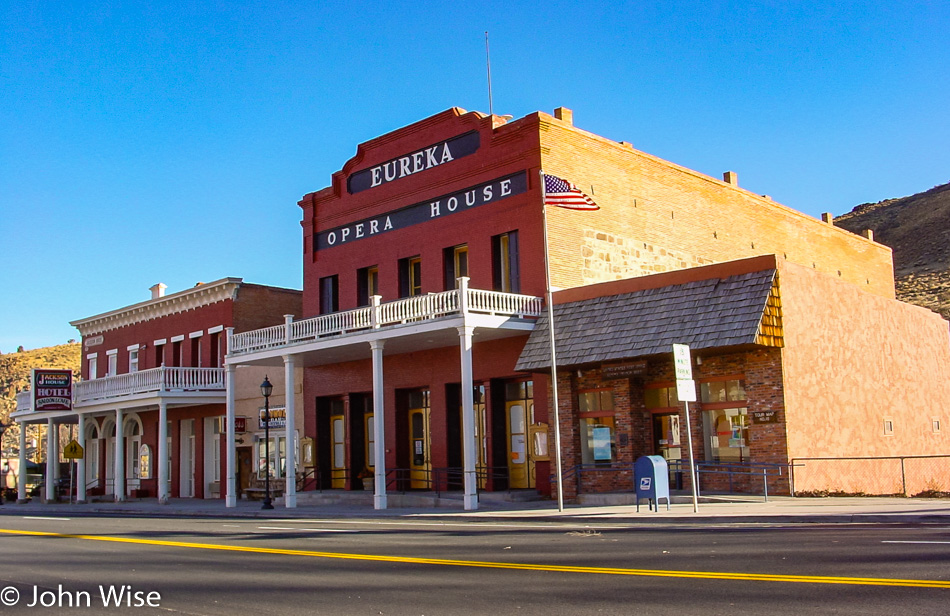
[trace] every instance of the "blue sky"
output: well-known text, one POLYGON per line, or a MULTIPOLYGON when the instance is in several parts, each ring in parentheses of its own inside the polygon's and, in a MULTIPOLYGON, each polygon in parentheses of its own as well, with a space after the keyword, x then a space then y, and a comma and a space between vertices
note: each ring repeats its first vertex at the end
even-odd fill
POLYGON ((738 172, 740 185, 811 215, 844 213, 860 203, 913 194, 950 180, 950 5, 946 2, 733 2, 680 3, 528 2, 432 3, 424 2, 56 2, 10 0, 0 3, 0 352, 58 344, 80 336, 67 322, 149 299, 148 286, 164 281, 172 292, 231 275, 256 283, 301 288, 302 268, 299 198, 322 187, 364 141, 452 106, 488 112, 484 31, 490 32, 494 112, 518 116, 562 106, 574 109, 575 125, 718 178, 726 169, 738 172))

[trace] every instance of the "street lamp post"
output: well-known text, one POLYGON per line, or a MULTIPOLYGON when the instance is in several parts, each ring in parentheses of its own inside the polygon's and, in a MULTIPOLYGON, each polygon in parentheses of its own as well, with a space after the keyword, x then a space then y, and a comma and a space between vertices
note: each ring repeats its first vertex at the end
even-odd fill
POLYGON ((264 418, 265 430, 265 496, 262 508, 264 510, 269 510, 274 509, 271 499, 270 492, 270 483, 269 479, 270 471, 269 464, 270 466, 269 429, 270 420, 269 407, 269 398, 273 390, 273 386, 266 375, 261 387, 261 392, 265 400, 264 418))
MULTIPOLYGON (((0 505, 3 505, 3 495, 7 488, 7 478, 10 471, 9 464, 6 460, 3 465, 2 474, 2 485, 0 485, 0 505)), ((4 423, 0 422, 0 456, 2 456, 3 448, 3 438, 7 429, 14 425, 11 423, 4 423)), ((21 469, 20 473, 21 477, 23 473, 21 469)))

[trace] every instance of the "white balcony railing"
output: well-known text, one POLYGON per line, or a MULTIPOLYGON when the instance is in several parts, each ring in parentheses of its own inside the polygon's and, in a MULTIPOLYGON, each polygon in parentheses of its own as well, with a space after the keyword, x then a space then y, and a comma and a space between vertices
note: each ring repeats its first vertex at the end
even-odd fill
POLYGON ((130 373, 78 382, 74 386, 73 399, 74 405, 139 394, 168 391, 225 391, 225 372, 223 368, 162 367, 130 373))
POLYGON ((353 310, 335 313, 256 330, 234 334, 230 337, 229 354, 236 355, 314 341, 320 338, 389 327, 407 323, 417 323, 463 313, 487 314, 527 319, 534 319, 540 316, 543 306, 542 298, 532 296, 473 289, 462 283, 461 288, 449 291, 418 296, 382 303, 375 296, 373 305, 353 310))
POLYGON ((18 392, 16 395, 16 411, 29 411, 32 407, 32 392, 28 390, 29 391, 18 392))

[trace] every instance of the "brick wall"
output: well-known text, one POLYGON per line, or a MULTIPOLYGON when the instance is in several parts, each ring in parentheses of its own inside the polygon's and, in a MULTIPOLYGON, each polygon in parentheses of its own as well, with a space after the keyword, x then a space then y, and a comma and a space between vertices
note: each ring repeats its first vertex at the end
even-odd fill
MULTIPOLYGON (((582 473, 580 490, 585 493, 608 492, 628 492, 633 490, 633 479, 630 467, 640 456, 656 454, 653 426, 653 413, 676 413, 680 415, 682 458, 688 460, 685 412, 681 404, 671 408, 647 410, 644 401, 644 391, 649 387, 675 385, 672 361, 671 357, 650 357, 644 377, 604 379, 598 366, 558 370, 559 417, 561 433, 565 499, 577 498, 579 486, 575 466, 581 463, 581 438, 578 393, 584 390, 609 389, 613 393, 615 409, 616 456, 611 469, 590 470, 582 473)), ((694 366, 694 378, 698 381, 741 376, 745 381, 748 411, 777 411, 777 423, 750 424, 750 461, 756 463, 787 464, 787 441, 784 423, 784 388, 782 382, 781 349, 757 347, 744 352, 704 355, 701 364, 694 366)), ((706 448, 703 435, 703 406, 698 403, 690 403, 690 416, 694 455, 697 462, 706 460, 706 448)), ((762 479, 757 474, 753 479, 738 477, 733 480, 736 491, 762 492, 762 479)), ((702 490, 722 490, 728 486, 728 477, 709 474, 702 477, 702 490)), ((788 479, 783 469, 783 476, 769 475, 769 493, 789 493, 788 479)), ((683 476, 683 489, 690 489, 689 476, 683 476)), ((554 443, 553 425, 548 439, 554 443)))
POLYGON ((893 267, 890 249, 733 185, 633 149, 630 144, 618 143, 578 129, 541 112, 535 117, 540 131, 542 168, 575 183, 602 207, 599 212, 576 212, 555 208, 549 211, 553 285, 564 288, 771 253, 790 261, 831 274, 881 296, 894 297, 893 267))

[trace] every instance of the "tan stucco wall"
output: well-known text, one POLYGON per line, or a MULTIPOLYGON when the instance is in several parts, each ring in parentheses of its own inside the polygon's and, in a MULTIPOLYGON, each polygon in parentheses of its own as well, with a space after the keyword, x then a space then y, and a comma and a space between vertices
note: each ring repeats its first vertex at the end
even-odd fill
MULTIPOLYGON (((789 458, 950 454, 950 333, 947 322, 929 310, 864 292, 850 283, 780 259, 779 282, 781 288, 785 344, 783 354, 789 458), (884 419, 893 421, 893 435, 884 435, 884 419), (932 420, 940 421, 941 431, 935 434, 932 420)), ((900 482, 900 462, 862 462, 843 463, 813 462, 796 471, 796 490, 817 489, 890 493, 900 482)), ((948 461, 914 473, 913 485, 906 487, 910 494, 925 489, 929 478, 950 489, 950 475, 945 477, 948 461)))
MULTIPOLYGON (((286 406, 284 367, 238 366, 235 371, 235 417, 247 417, 247 435, 258 432, 258 414, 265 404, 260 389, 260 385, 266 376, 274 387, 269 403, 271 408, 286 406)), ((298 367, 295 371, 295 420, 294 425, 300 438, 303 438, 304 422, 304 402, 302 393, 303 369, 298 367)), ((249 438, 244 438, 246 446, 252 443, 249 438)), ((262 438, 264 430, 259 430, 262 438)))

